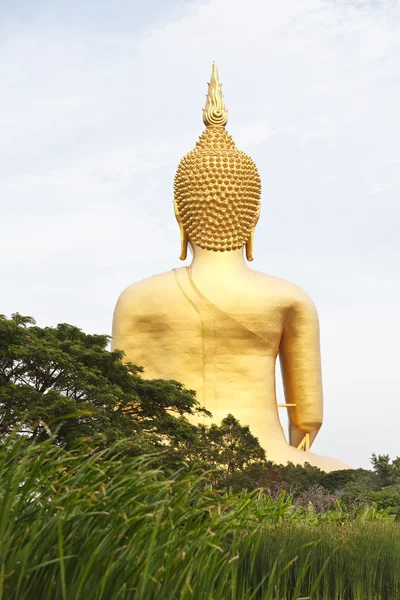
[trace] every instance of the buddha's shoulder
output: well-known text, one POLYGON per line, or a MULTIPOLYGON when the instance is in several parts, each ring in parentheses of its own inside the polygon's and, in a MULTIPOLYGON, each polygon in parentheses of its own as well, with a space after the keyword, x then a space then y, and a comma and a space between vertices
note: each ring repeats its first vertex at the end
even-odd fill
POLYGON ((294 283, 284 279, 271 275, 259 272, 255 272, 258 279, 264 290, 266 295, 275 297, 284 302, 289 306, 306 304, 314 306, 314 303, 310 296, 301 287, 294 283))
POLYGON ((155 308, 159 309, 160 306, 165 306, 168 302, 172 302, 177 294, 177 289, 175 275, 174 270, 155 275, 149 277, 134 283, 127 287, 120 295, 117 304, 117 308, 132 311, 149 311, 155 308))

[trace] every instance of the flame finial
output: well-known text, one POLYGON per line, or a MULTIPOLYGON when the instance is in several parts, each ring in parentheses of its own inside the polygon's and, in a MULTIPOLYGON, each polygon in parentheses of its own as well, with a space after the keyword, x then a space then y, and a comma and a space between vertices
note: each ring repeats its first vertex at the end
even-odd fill
POLYGON ((208 85, 208 90, 206 103, 203 112, 203 121, 206 127, 213 126, 220 126, 224 127, 226 125, 228 117, 224 102, 218 75, 218 71, 215 63, 212 64, 212 72, 210 81, 208 85))

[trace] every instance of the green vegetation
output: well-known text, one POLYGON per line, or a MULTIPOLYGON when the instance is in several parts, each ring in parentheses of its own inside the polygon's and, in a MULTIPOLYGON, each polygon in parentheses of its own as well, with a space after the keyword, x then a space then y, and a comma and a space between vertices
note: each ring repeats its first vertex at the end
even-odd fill
POLYGON ((186 418, 189 414, 208 414, 198 403, 194 393, 175 381, 145 381, 138 366, 122 363, 122 353, 107 351, 108 336, 88 335, 66 323, 54 328, 38 328, 32 319, 15 314, 11 319, 0 316, 0 600, 44 599, 55 600, 174 599, 234 600, 238 599, 295 600, 308 597, 317 600, 398 600, 400 593, 400 459, 373 455, 372 470, 339 471, 327 474, 312 466, 276 465, 270 462, 250 431, 230 415, 219 425, 194 427, 186 418))
POLYGON ((274 600, 300 598, 362 600, 366 598, 397 599, 400 593, 400 526, 385 513, 370 508, 350 517, 338 507, 319 516, 316 511, 293 507, 291 499, 282 495, 276 501, 263 494, 222 494, 212 489, 197 471, 175 473, 174 477, 166 477, 145 459, 116 454, 118 450, 94 452, 86 459, 80 450, 68 452, 48 442, 40 445, 27 444, 24 440, 11 439, 0 448, 1 492, 0 540, 2 551, 0 599, 130 599, 221 599, 254 598, 274 600))
POLYGON ((54 328, 36 326, 32 318, 14 314, 10 320, 0 315, 0 435, 6 436, 16 429, 33 441, 42 441, 51 437, 56 444, 69 448, 85 441, 105 448, 119 439, 131 439, 126 451, 137 454, 166 445, 175 448, 191 440, 196 431, 182 415, 209 414, 199 406, 194 394, 178 382, 157 380, 147 381, 140 376, 141 367, 122 363, 123 352, 110 352, 106 349, 110 338, 104 335, 89 335, 68 324, 61 324, 54 328))

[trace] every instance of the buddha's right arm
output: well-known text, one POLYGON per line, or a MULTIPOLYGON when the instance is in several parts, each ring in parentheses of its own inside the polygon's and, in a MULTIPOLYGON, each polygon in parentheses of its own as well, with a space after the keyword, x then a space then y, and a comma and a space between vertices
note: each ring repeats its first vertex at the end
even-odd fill
POLYGON ((314 304, 306 294, 302 293, 294 302, 287 317, 280 345, 280 358, 286 403, 296 405, 288 408, 290 428, 290 442, 293 446, 297 446, 306 433, 309 433, 312 442, 322 424, 323 410, 323 402, 320 351, 319 328, 318 316, 314 304))

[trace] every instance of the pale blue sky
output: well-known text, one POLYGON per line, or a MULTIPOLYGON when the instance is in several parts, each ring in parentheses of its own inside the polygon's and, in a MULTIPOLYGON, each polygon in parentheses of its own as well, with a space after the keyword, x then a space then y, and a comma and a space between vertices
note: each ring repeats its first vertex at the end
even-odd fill
POLYGON ((1 6, 1 20, 15 19, 24 23, 33 23, 39 19, 52 20, 66 27, 88 27, 101 31, 133 32, 145 28, 151 28, 179 16, 191 2, 187 0, 150 0, 138 2, 134 0, 119 0, 115 3, 108 0, 34 0, 2 0, 1 6))
POLYGON ((69 321, 88 331, 110 333, 112 313, 118 294, 132 282, 178 265, 179 237, 172 210, 174 172, 181 157, 193 147, 202 130, 201 112, 213 59, 218 64, 229 114, 228 128, 238 145, 256 160, 263 182, 262 212, 256 235, 254 268, 294 281, 312 295, 320 312, 326 409, 325 422, 314 451, 365 466, 372 452, 400 454, 398 435, 400 388, 399 350, 400 256, 400 5, 399 1, 351 2, 328 0, 238 0, 119 2, 74 1, 0 2, 0 174, 1 234, 0 239, 1 313, 18 312, 35 316, 41 325, 69 321))

